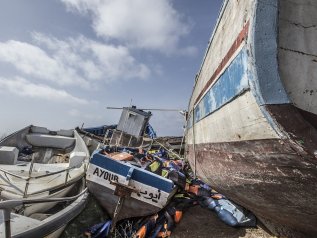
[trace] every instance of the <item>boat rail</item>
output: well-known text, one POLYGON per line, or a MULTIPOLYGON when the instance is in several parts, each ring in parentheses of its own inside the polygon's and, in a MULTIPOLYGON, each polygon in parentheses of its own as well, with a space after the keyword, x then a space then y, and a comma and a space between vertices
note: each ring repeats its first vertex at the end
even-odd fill
POLYGON ((115 129, 107 129, 107 130, 104 137, 103 144, 107 144, 113 146, 119 146, 141 148, 147 147, 151 147, 153 143, 153 139, 142 136, 134 136, 119 130, 115 129), (111 136, 109 139, 109 134, 111 134, 111 136))
POLYGON ((156 138, 153 139, 142 136, 137 137, 123 132, 115 129, 107 129, 104 139, 103 144, 107 144, 111 146, 122 146, 140 148, 151 148, 153 144, 159 145, 161 149, 162 148, 171 153, 179 159, 183 159, 181 155, 176 152, 171 148, 168 148, 168 146, 162 143, 156 138), (142 141, 137 145, 133 145, 132 141, 135 137, 139 141, 142 141), (127 143, 122 143, 124 142, 123 137, 129 138, 127 143), (109 134, 110 132, 112 137, 108 138, 107 138, 109 134), (116 135, 118 136, 113 136, 116 135), (119 134, 119 139, 118 137, 119 134))
POLYGON ((154 142, 158 144, 164 149, 168 151, 178 158, 179 159, 183 159, 183 157, 172 149, 173 148, 168 149, 170 148, 166 148, 168 147, 164 145, 158 141, 159 140, 154 139, 154 142))
MULTIPOLYGON (((76 130, 80 133, 84 135, 84 137, 86 136, 90 137, 99 141, 103 141, 104 139, 104 137, 103 136, 99 136, 92 133, 86 131, 82 129, 77 127, 76 130)), ((107 131, 109 130, 108 128, 107 131)))
MULTIPOLYGON (((103 138, 101 137, 85 131, 81 129, 77 128, 77 130, 85 136, 87 135, 92 138, 94 138, 100 141, 103 145, 118 146, 122 146, 140 148, 145 148, 143 147, 151 148, 153 144, 154 143, 158 144, 161 148, 163 148, 171 153, 179 159, 183 159, 183 157, 172 149, 160 142, 155 138, 154 139, 150 138, 146 138, 143 136, 135 137, 137 136, 130 135, 119 130, 115 129, 107 129, 103 138), (131 143, 133 139, 134 138, 138 140, 142 140, 142 141, 138 146, 134 145, 131 143), (123 143, 123 137, 129 138, 127 143, 123 143), (145 140, 146 142, 144 146, 144 144, 145 140)), ((183 145, 183 140, 182 143, 183 145)), ((99 146, 100 148, 100 143, 99 146)))
MULTIPOLYGON (((29 185, 31 180, 34 180, 46 177, 51 176, 58 174, 62 174, 62 173, 66 172, 65 177, 65 181, 64 185, 67 185, 69 181, 68 180, 70 171, 76 168, 77 167, 68 167, 68 168, 53 172, 48 173, 41 175, 36 176, 32 176, 33 162, 34 160, 32 159, 31 165, 29 171, 29 176, 21 176, 8 171, 2 168, 0 168, 0 172, 3 172, 8 180, 10 180, 7 175, 9 175, 26 181, 25 187, 23 192, 23 196, 25 199, 28 195, 32 195, 40 193, 53 189, 55 188, 50 187, 49 189, 45 189, 34 193, 28 193, 28 191, 29 185)), ((87 165, 85 162, 84 164, 84 171, 85 173, 87 169, 87 165)))
POLYGON ((34 199, 27 198, 16 200, 18 199, 2 201, 0 203, 0 210, 4 210, 3 211, 5 226, 5 238, 10 238, 11 236, 11 221, 10 223, 12 209, 18 206, 22 206, 28 204, 52 202, 63 202, 70 201, 74 200, 87 193, 87 188, 85 188, 82 192, 76 195, 71 197, 57 198, 44 198, 46 199, 40 198, 32 198, 34 199))

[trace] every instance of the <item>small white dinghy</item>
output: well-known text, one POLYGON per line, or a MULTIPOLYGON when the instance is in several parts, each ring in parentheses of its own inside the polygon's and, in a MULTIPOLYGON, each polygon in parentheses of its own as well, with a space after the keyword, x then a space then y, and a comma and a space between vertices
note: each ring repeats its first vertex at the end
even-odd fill
MULTIPOLYGON (((42 199, 43 202, 26 202, 12 208, 14 213, 11 216, 14 225, 16 219, 20 220, 21 215, 25 221, 31 219, 39 214, 42 214, 38 221, 44 219, 42 215, 57 205, 58 201, 54 201, 46 202, 47 199, 62 198, 71 192, 78 189, 78 185, 83 186, 82 181, 84 177, 89 159, 89 153, 84 142, 75 130, 67 130, 51 131, 45 128, 31 125, 23 129, 12 134, 0 141, 0 198, 5 201, 12 200, 25 200, 42 199)), ((82 191, 83 187, 76 194, 82 191)))
POLYGON ((68 223, 78 215, 80 214, 85 207, 88 197, 87 189, 85 189, 85 182, 83 178, 79 183, 77 187, 72 190, 72 196, 70 197, 59 198, 29 199, 8 200, 0 202, 0 237, 25 238, 33 238, 38 237, 55 238, 59 237, 68 223), (47 204, 59 202, 59 205, 54 207, 46 213, 35 213, 29 216, 20 215, 12 212, 16 206, 22 206, 28 204, 32 204, 43 203, 47 204))

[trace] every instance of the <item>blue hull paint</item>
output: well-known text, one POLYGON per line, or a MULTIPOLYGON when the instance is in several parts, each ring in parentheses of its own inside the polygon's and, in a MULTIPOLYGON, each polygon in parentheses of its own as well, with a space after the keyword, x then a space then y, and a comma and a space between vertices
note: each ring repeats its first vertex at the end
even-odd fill
POLYGON ((116 161, 106 156, 99 153, 101 151, 96 151, 92 156, 90 163, 100 167, 108 170, 114 173, 122 176, 127 177, 128 174, 131 167, 135 168, 131 176, 131 179, 149 186, 154 187, 162 191, 169 193, 173 191, 174 187, 174 183, 170 180, 164 178, 160 176, 140 168, 134 166, 128 163, 116 161))
MULTIPOLYGON (((243 92, 249 88, 247 66, 247 55, 246 48, 243 48, 240 52, 235 58, 232 62, 214 84, 206 93, 200 101, 196 106, 194 112, 195 117, 194 119, 196 123, 214 112, 222 107, 226 104, 231 101, 243 92)), ((191 127, 192 125, 192 120, 189 120, 190 125, 188 126, 191 127)))
POLYGON ((82 130, 89 133, 93 134, 97 136, 104 136, 106 134, 107 130, 112 129, 116 129, 116 125, 104 125, 102 126, 86 128, 83 128, 82 130))

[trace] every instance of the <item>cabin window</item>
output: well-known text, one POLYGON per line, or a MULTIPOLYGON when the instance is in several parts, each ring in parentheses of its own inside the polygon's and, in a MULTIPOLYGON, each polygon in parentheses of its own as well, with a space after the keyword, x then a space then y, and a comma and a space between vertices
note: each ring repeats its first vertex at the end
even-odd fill
POLYGON ((136 113, 129 112, 128 114, 128 118, 130 118, 136 116, 136 113))

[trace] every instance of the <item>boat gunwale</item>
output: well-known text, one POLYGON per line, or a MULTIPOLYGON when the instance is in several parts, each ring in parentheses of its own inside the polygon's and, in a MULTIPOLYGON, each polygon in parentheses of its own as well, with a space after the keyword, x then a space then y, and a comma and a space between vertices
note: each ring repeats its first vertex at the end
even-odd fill
MULTIPOLYGON (((88 188, 84 189, 78 194, 72 197, 62 198, 58 199, 58 198, 49 199, 53 202, 57 202, 55 200, 61 200, 58 202, 64 202, 68 200, 75 200, 67 206, 67 207, 43 220, 40 225, 25 231, 21 234, 17 234, 11 237, 16 238, 33 238, 35 234, 41 233, 44 237, 49 235, 53 233, 69 223, 73 219, 83 210, 88 200, 89 193, 88 193, 88 188)), ((42 199, 27 199, 25 200, 39 200, 40 203, 47 202, 42 199)))
MULTIPOLYGON (((117 172, 115 172, 108 168, 106 168, 94 163, 94 159, 95 160, 101 159, 97 157, 102 156, 100 157, 105 158, 113 163, 121 164, 122 166, 127 167, 133 168, 140 173, 143 173, 149 176, 153 177, 157 179, 162 180, 167 183, 172 184, 172 186, 169 186, 169 188, 159 189, 167 193, 171 193, 174 189, 176 186, 172 180, 168 179, 154 173, 138 167, 132 165, 132 164, 121 162, 123 161, 117 161, 105 155, 100 153, 103 150, 102 149, 95 151, 91 157, 91 159, 90 164, 106 169, 120 175, 121 176, 126 176, 117 172)), ((158 187, 150 183, 145 183, 141 181, 131 178, 132 180, 136 180, 135 181, 146 185, 149 186, 157 188, 158 187)), ((87 178, 87 182, 91 180, 87 178)), ((152 180, 149 182, 153 182, 152 180)), ((87 175, 88 177, 88 172, 87 175)))
MULTIPOLYGON (((60 136, 72 138, 74 139, 74 145, 72 145, 72 152, 85 152, 85 157, 79 167, 76 165, 69 168, 70 162, 69 160, 67 163, 52 163, 52 168, 60 168, 58 165, 69 166, 64 169, 52 172, 46 173, 41 175, 33 176, 31 172, 28 177, 26 176, 21 176, 0 167, 0 172, 4 174, 3 180, 12 185, 12 181, 7 177, 7 174, 11 176, 19 179, 25 182, 24 191, 16 187, 14 191, 3 189, 0 185, 0 195, 3 191, 8 194, 12 194, 14 196, 23 196, 24 198, 47 192, 56 191, 65 188, 74 184, 83 178, 85 174, 89 160, 89 152, 82 138, 75 129, 63 130, 65 131, 72 132, 72 136, 64 135, 60 135, 60 136), (65 174, 65 182, 62 182, 54 186, 44 189, 30 193, 27 193, 30 181, 39 179, 44 178, 55 175, 62 175, 65 174), (75 171, 75 175, 73 178, 69 178, 72 171, 75 171), (21 194, 14 192, 15 191, 19 191, 21 194)), ((21 136, 31 134, 39 134, 43 135, 50 134, 50 132, 54 132, 53 136, 58 135, 58 131, 52 131, 45 127, 30 125, 26 127, 12 133, 1 140, 0 143, 8 141, 10 145, 10 138, 16 139, 16 135, 21 136), (32 128, 43 129, 47 130, 49 133, 32 132, 32 128)), ((22 164, 15 164, 10 166, 15 166, 18 168, 22 164)), ((43 147, 33 146, 36 148, 50 148, 43 146, 43 147)), ((22 165, 28 165, 31 162, 27 162, 22 165)), ((40 165, 43 163, 33 163, 40 165)), ((29 143, 22 138, 24 142, 29 143)), ((59 131, 63 132, 62 130, 59 131)), ((15 142, 18 143, 18 141, 15 142)), ((33 164, 30 165, 33 166, 33 164)))

